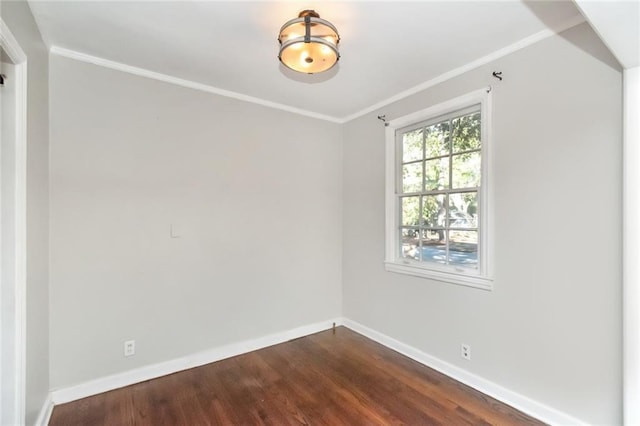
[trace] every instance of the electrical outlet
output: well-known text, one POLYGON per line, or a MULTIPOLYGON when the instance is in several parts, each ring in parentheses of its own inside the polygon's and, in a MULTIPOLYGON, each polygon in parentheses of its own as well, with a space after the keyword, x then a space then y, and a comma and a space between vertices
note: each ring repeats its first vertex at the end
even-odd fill
POLYGON ((461 346, 461 356, 462 358, 467 360, 471 360, 471 349, 470 345, 466 344, 463 343, 461 346))
POLYGON ((124 356, 127 357, 135 355, 135 340, 124 341, 124 356))

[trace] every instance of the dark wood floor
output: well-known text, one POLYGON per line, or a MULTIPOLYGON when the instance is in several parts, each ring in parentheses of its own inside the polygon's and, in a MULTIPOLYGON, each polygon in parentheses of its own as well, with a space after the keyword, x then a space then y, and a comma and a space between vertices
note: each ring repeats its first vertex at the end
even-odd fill
POLYGON ((260 425, 385 425, 389 424, 428 425, 535 425, 542 424, 516 410, 343 327, 337 327, 334 333, 330 330, 250 353, 55 407, 49 425, 260 425))

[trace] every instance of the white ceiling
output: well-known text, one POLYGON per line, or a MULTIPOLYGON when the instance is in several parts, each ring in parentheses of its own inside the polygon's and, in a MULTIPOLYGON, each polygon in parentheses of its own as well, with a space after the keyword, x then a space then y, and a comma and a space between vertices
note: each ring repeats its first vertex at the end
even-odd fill
POLYGON ((507 1, 491 2, 414 1, 410 2, 386 1, 365 2, 297 1, 265 2, 228 1, 202 2, 181 1, 177 2, 151 1, 140 2, 87 1, 60 2, 28 0, 46 44, 148 70, 344 121, 417 86, 499 51, 506 52, 513 48, 541 38, 552 30, 563 29, 584 20, 572 1, 536 2, 507 1), (277 36, 280 26, 306 8, 314 9, 336 26, 342 38, 340 49, 342 57, 337 67, 324 74, 308 75, 294 73, 279 65, 277 36))

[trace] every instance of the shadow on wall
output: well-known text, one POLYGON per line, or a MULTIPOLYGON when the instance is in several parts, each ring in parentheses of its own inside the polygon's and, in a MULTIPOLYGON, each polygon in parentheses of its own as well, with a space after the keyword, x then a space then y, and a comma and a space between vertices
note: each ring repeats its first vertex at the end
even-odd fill
MULTIPOLYGON (((601 42, 599 43, 585 42, 583 32, 575 31, 575 27, 558 34, 558 35, 573 45, 599 61, 618 71, 622 71, 622 66, 606 46, 601 42)), ((550 6, 552 2, 530 1, 524 1, 524 3, 529 9, 547 28, 552 29, 557 23, 550 20, 552 14, 544 13, 544 9, 550 6)), ((583 14, 576 8, 576 12, 581 15, 583 14)), ((590 25, 586 21, 583 25, 590 25)))

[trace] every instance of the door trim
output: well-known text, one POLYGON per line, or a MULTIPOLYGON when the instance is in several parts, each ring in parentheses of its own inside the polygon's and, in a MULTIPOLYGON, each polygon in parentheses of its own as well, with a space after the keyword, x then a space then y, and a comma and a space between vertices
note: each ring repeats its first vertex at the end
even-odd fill
POLYGON ((15 181, 15 195, 13 208, 15 220, 14 227, 15 236, 14 251, 15 273, 14 277, 15 295, 15 312, 13 328, 15 343, 15 375, 12 379, 15 388, 11 390, 14 394, 13 415, 17 424, 25 424, 26 396, 26 159, 27 137, 27 57, 4 21, 0 17, 0 46, 15 65, 15 87, 16 93, 15 110, 15 155, 14 159, 15 181))

